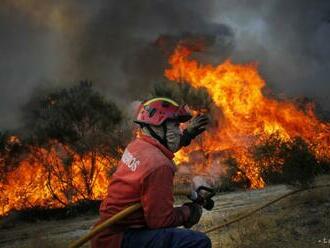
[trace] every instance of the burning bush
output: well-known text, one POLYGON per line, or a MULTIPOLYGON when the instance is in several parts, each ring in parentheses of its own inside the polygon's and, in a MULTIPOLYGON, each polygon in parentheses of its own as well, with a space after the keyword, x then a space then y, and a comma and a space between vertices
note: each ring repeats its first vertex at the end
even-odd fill
POLYGON ((313 180, 318 173, 324 172, 326 161, 318 160, 304 140, 298 137, 292 140, 284 141, 277 135, 272 135, 263 143, 256 146, 254 152, 254 156, 261 169, 263 178, 267 184, 282 183, 305 186, 313 182, 313 180))
POLYGON ((16 136, 11 135, 7 132, 0 132, 0 183, 5 181, 7 173, 8 173, 13 170, 18 166, 21 155, 24 150, 24 146, 19 140, 16 136))
POLYGON ((238 188, 249 188, 251 185, 251 183, 244 173, 239 167, 238 161, 234 158, 234 157, 230 156, 224 161, 223 165, 226 169, 226 173, 222 174, 219 179, 220 183, 220 185, 218 189, 220 191, 231 191, 238 188), (237 177, 239 177, 239 180, 237 180, 237 177))
MULTIPOLYGON (((234 177, 236 181, 248 179, 251 188, 258 188, 266 186, 263 176, 264 171, 251 152, 251 149, 276 133, 284 142, 289 142, 299 136, 303 142, 294 143, 287 152, 302 153, 308 161, 300 165, 308 171, 306 163, 315 164, 315 160, 320 161, 330 161, 330 141, 329 137, 330 131, 330 123, 320 120, 316 115, 312 104, 305 105, 303 110, 288 99, 277 99, 269 97, 265 94, 266 83, 259 73, 256 65, 252 63, 243 65, 234 63, 228 60, 219 65, 203 64, 192 57, 194 50, 186 46, 179 44, 174 52, 169 58, 170 67, 164 73, 167 78, 180 84, 187 83, 197 89, 206 89, 214 104, 219 111, 217 116, 213 116, 217 124, 207 130, 201 137, 202 142, 193 142, 189 148, 181 150, 176 155, 176 162, 195 165, 196 161, 189 159, 189 154, 194 151, 202 151, 207 155, 200 165, 194 166, 198 168, 203 167, 207 173, 213 174, 212 166, 218 163, 212 158, 212 154, 218 154, 224 151, 231 151, 232 156, 236 159, 239 169, 234 177)), ((286 162, 289 172, 300 161, 295 161, 297 155, 288 155, 286 162)), ((284 161, 275 161, 280 164, 284 161)), ((276 156, 270 159, 276 160, 276 156)), ((220 162, 218 166, 224 166, 220 162)))

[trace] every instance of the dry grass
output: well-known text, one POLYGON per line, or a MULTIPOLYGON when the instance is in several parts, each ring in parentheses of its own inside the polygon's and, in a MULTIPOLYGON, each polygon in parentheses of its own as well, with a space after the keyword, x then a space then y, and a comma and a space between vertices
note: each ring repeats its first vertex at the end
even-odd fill
MULTIPOLYGON (((242 248, 275 247, 297 247, 301 248, 320 247, 319 240, 330 239, 330 208, 330 193, 329 188, 323 188, 305 192, 295 195, 263 210, 239 222, 226 227, 221 230, 210 233, 209 235, 212 240, 213 247, 230 248, 234 248, 238 247, 242 248)), ((197 227, 202 231, 215 224, 221 224, 220 218, 213 217, 208 219, 203 219, 203 223, 197 227)), ((229 216, 228 220, 234 218, 238 215, 229 216)))

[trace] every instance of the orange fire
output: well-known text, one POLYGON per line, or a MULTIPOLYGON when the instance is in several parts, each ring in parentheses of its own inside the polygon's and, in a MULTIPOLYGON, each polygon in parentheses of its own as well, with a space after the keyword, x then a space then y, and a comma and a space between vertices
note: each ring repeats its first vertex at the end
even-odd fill
POLYGON ((109 172, 117 162, 113 157, 102 156, 98 154, 87 154, 82 157, 53 140, 51 148, 47 150, 43 148, 32 148, 31 152, 25 159, 21 161, 16 169, 8 173, 4 183, 0 183, 0 216, 5 214, 14 209, 19 210, 38 206, 50 208, 67 206, 80 200, 87 200, 100 199, 104 197, 106 193, 109 180, 109 172), (66 151, 74 155, 69 159, 62 154, 66 151), (67 161, 70 161, 70 167, 67 161))
MULTIPOLYGON (((330 124, 319 121, 315 115, 311 105, 304 111, 299 109, 292 103, 288 101, 270 99, 263 95, 262 90, 265 86, 265 82, 260 75, 255 64, 239 65, 233 63, 229 60, 217 66, 204 65, 193 59, 188 58, 193 53, 189 48, 179 45, 169 59, 171 67, 165 71, 165 75, 168 79, 180 82, 186 82, 196 88, 202 87, 206 88, 214 103, 222 112, 222 118, 218 117, 220 124, 217 128, 204 134, 202 142, 193 144, 192 146, 177 153, 176 159, 178 163, 187 162, 192 151, 201 150, 208 156, 199 166, 201 170, 216 162, 210 155, 230 150, 238 161, 240 167, 250 181, 252 188, 259 188, 265 185, 258 168, 248 151, 250 147, 272 134, 277 134, 282 140, 290 140, 297 136, 301 137, 310 145, 317 157, 330 158, 330 124)), ((195 162, 190 160, 191 164, 195 162)))

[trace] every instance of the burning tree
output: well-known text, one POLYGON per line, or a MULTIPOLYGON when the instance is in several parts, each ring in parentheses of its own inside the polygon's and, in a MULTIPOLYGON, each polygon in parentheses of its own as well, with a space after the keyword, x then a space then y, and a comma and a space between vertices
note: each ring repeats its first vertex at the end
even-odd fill
POLYGON ((23 208, 35 206, 64 206, 80 200, 97 199, 104 195, 110 175, 113 171, 114 164, 123 140, 118 126, 122 119, 122 115, 116 105, 106 100, 97 92, 93 88, 91 83, 81 82, 80 84, 69 89, 62 89, 46 94, 38 95, 31 98, 24 108, 24 139, 27 144, 28 151, 15 171, 6 174, 6 182, 1 183, 3 191, 0 201, 5 207, 0 214, 3 214, 12 208, 23 208))
MULTIPOLYGON (((34 150, 37 160, 46 166, 50 174, 56 175, 63 185, 66 197, 70 202, 75 194, 79 194, 84 199, 94 199, 93 190, 97 176, 100 172, 97 166, 97 160, 104 160, 111 164, 113 158, 117 153, 121 143, 119 132, 116 127, 122 119, 120 110, 112 103, 107 101, 92 88, 92 84, 87 82, 81 82, 79 85, 67 90, 65 89, 52 93, 44 97, 32 101, 25 107, 30 109, 25 116, 27 129, 32 130, 30 138, 34 147, 44 147, 47 151, 47 158, 40 156, 40 152, 34 150), (83 188, 78 188, 78 185, 74 185, 75 176, 73 176, 73 163, 78 163, 82 181, 83 181, 83 188), (55 152, 60 160, 55 160, 55 164, 48 165, 49 161, 48 156, 55 152), (58 171, 58 162, 63 165, 62 171, 58 171)), ((50 179, 48 180, 49 188, 52 188, 50 179)), ((53 194, 59 199, 61 198, 52 190, 53 194)))

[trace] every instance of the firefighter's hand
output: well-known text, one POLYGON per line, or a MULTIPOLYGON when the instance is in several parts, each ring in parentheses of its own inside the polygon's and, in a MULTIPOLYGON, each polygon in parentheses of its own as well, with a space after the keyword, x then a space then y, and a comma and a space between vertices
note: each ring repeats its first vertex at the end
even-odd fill
POLYGON ((187 128, 187 132, 191 135, 192 139, 194 138, 206 130, 206 126, 209 122, 209 118, 204 114, 198 114, 197 116, 193 117, 189 124, 187 128))
POLYGON ((183 134, 181 138, 181 143, 180 141, 181 146, 188 146, 191 142, 192 139, 199 135, 206 130, 206 126, 209 122, 209 118, 204 114, 199 114, 193 118, 190 122, 187 127, 183 132, 183 134))
POLYGON ((187 206, 188 206, 190 210, 190 213, 188 221, 185 224, 184 222, 184 227, 186 228, 190 228, 194 225, 198 223, 202 215, 202 208, 199 204, 191 202, 187 203, 185 203, 182 205, 187 206))

